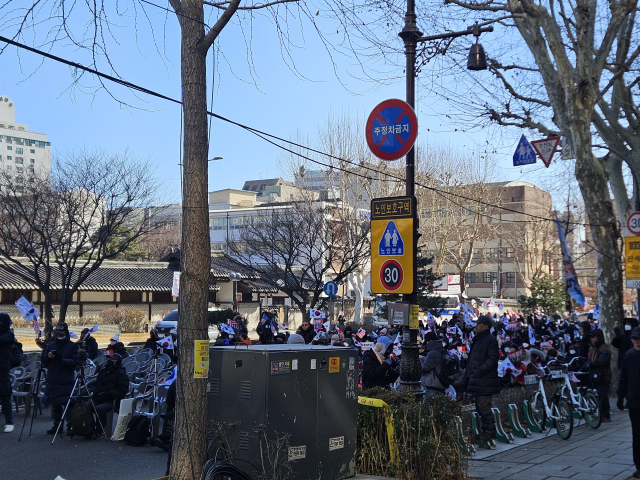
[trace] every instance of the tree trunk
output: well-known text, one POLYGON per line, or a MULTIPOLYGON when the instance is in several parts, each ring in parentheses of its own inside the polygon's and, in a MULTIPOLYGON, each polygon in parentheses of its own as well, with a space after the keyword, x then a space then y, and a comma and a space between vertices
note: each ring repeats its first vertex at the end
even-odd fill
POLYGON ((210 266, 210 252, 207 190, 208 186, 208 155, 206 85, 206 50, 200 45, 204 35, 202 2, 198 0, 182 0, 181 30, 182 92, 184 127, 183 152, 183 189, 181 270, 179 300, 178 344, 179 362, 177 381, 176 411, 170 480, 195 480, 200 478, 206 455, 206 416, 207 398, 206 393, 207 379, 194 377, 194 341, 208 339, 207 317, 208 281, 210 266))
POLYGON ((596 250, 597 266, 597 285, 600 310, 600 324, 607 340, 611 339, 613 335, 613 328, 622 322, 624 317, 622 292, 623 286, 621 262, 618 241, 620 237, 606 179, 604 169, 592 152, 589 116, 585 115, 583 123, 577 122, 572 129, 577 158, 575 172, 585 205, 593 241, 596 250))
POLYGON ((44 320, 44 333, 45 339, 51 339, 53 335, 53 311, 51 297, 51 291, 47 292, 42 292, 44 297, 44 310, 42 313, 44 320))

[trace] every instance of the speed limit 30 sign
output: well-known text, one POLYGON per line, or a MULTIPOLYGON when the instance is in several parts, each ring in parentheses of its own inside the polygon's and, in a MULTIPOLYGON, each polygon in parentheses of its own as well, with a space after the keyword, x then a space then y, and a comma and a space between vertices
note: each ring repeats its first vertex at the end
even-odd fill
POLYGON ((378 294, 392 293, 401 294, 411 294, 414 288, 413 269, 414 217, 416 202, 415 197, 391 197, 374 199, 371 208, 371 263, 372 267, 371 284, 371 292, 378 294))
POLYGON ((626 224, 628 229, 631 234, 636 235, 640 235, 640 211, 635 211, 628 216, 626 224))

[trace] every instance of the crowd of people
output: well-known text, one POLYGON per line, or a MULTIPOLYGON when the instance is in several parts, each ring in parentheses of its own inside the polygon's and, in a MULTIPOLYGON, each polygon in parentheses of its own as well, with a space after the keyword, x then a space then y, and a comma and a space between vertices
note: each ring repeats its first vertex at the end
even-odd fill
MULTIPOLYGON (((481 440, 495 439, 495 426, 491 409, 492 396, 500 393, 502 389, 525 384, 527 376, 543 376, 546 369, 564 366, 569 370, 588 373, 585 380, 598 390, 603 422, 610 421, 609 395, 611 390, 613 348, 618 350, 617 368, 621 371, 617 407, 630 409, 632 421, 639 442, 634 442, 634 452, 640 465, 640 330, 636 318, 625 318, 608 345, 597 320, 590 316, 581 318, 576 315, 547 315, 536 311, 527 316, 504 310, 501 314, 475 316, 461 308, 462 312, 444 321, 427 314, 421 318, 418 340, 420 346, 421 382, 427 395, 447 395, 452 399, 462 397, 461 393, 473 394, 477 410, 482 420, 481 440)), ((334 323, 316 311, 293 333, 280 323, 276 312, 266 311, 257 326, 258 342, 250 340, 246 320, 239 315, 220 325, 216 345, 297 344, 327 345, 358 349, 360 357, 360 387, 364 390, 374 387, 394 388, 399 381, 402 350, 399 327, 384 324, 369 331, 346 323, 341 315, 334 323)), ((95 438, 101 436, 107 415, 129 391, 129 379, 121 361, 129 354, 116 333, 102 353, 89 329, 84 329, 78 341, 72 342, 67 324, 61 322, 54 327, 54 340, 43 349, 42 365, 47 371, 43 403, 52 405, 53 425, 46 433, 52 434, 59 430, 63 409, 71 397, 78 366, 85 359, 93 360, 99 355, 106 355, 109 359, 97 372, 90 390, 95 409, 95 438)), ((13 432, 10 375, 17 342, 10 328, 11 320, 7 314, 0 312, 0 402, 5 419, 4 432, 13 432)), ((145 346, 153 350, 162 349, 173 354, 176 342, 175 333, 162 339, 153 329, 145 346)), ((72 433, 69 414, 67 418, 67 433, 72 433)))

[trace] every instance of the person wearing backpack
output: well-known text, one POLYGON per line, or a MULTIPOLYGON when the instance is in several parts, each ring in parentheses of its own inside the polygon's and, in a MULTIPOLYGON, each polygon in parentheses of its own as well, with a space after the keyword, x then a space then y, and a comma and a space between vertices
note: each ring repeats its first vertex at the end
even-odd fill
POLYGON ((500 384, 498 374, 499 347, 497 340, 490 332, 493 322, 489 316, 481 315, 477 320, 466 369, 464 383, 467 392, 475 395, 476 410, 482 419, 482 432, 479 440, 487 441, 495 438, 496 430, 495 421, 491 410, 492 402, 492 395, 500 393, 500 384))
POLYGON ((425 395, 438 394, 444 394, 445 388, 440 380, 442 373, 444 351, 442 342, 439 336, 434 332, 431 331, 426 333, 424 340, 426 355, 421 358, 421 383, 425 390, 425 395))
POLYGON ((12 392, 10 376, 11 362, 11 350, 15 341, 14 335, 10 328, 12 321, 7 313, 1 312, 0 315, 0 402, 5 419, 4 433, 10 433, 14 431, 12 403, 11 400, 12 396, 12 392))
POLYGON ((110 356, 105 365, 98 370, 95 382, 93 382, 92 391, 92 397, 99 422, 96 422, 96 433, 98 436, 102 433, 100 430, 100 425, 105 429, 107 424, 107 414, 113 410, 113 400, 118 401, 126 397, 129 389, 129 379, 125 369, 122 365, 122 358, 119 354, 115 353, 110 356))

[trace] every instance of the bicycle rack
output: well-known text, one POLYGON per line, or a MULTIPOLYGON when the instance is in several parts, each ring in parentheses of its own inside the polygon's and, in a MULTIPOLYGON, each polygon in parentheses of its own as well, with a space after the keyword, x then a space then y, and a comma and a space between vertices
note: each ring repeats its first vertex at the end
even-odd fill
POLYGON ((528 429, 532 432, 536 433, 540 433, 545 429, 544 425, 540 425, 532 420, 530 413, 530 408, 528 400, 523 400, 523 412, 524 416, 528 429))
POLYGON ((523 428, 519 419, 517 405, 515 404, 508 404, 508 416, 513 435, 520 438, 527 438, 533 436, 529 428, 523 428))
POLYGON ((494 417, 496 428, 496 440, 502 443, 514 443, 514 436, 510 433, 506 433, 504 430, 501 419, 500 410, 494 407, 491 409, 494 417))
POLYGON ((480 448, 489 449, 495 449, 496 445, 493 439, 488 441, 480 440, 481 428, 480 430, 481 420, 478 412, 472 412, 472 429, 473 433, 477 440, 477 443, 480 448))

